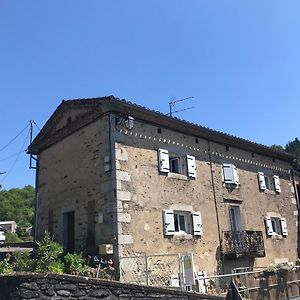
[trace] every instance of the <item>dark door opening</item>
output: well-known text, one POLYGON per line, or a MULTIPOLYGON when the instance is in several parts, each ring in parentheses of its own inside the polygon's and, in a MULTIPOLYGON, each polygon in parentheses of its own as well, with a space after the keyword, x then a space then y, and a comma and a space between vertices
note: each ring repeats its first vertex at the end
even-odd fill
POLYGON ((63 244, 65 251, 70 252, 74 252, 75 248, 75 215, 74 211, 70 211, 72 212, 64 213, 63 216, 63 244))

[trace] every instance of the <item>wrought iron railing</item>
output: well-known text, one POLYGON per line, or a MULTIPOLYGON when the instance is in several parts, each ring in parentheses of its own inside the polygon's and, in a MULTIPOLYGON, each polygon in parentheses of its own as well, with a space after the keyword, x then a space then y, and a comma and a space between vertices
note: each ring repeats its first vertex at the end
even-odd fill
POLYGON ((250 231, 223 231, 222 250, 223 254, 228 255, 250 255, 254 256, 261 257, 265 256, 265 251, 263 237, 263 233, 260 231, 250 231))

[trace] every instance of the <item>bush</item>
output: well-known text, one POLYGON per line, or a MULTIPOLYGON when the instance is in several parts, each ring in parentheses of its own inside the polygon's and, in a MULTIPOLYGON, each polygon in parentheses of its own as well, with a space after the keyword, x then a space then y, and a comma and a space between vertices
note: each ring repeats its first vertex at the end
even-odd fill
POLYGON ((15 233, 6 233, 5 235, 6 239, 5 242, 8 243, 14 243, 23 242, 23 240, 19 238, 17 234, 15 233))
POLYGON ((83 258, 79 255, 77 254, 67 253, 64 257, 65 272, 68 274, 79 275, 77 274, 82 274, 84 267, 85 263, 83 258))
POLYGON ((35 261, 31 258, 30 253, 26 252, 17 252, 14 254, 15 260, 13 267, 14 271, 25 272, 30 272, 34 271, 35 261))
POLYGON ((60 269, 61 268, 57 266, 61 264, 60 259, 62 255, 63 251, 63 247, 59 244, 55 242, 51 239, 50 234, 46 232, 43 240, 39 242, 37 242, 38 247, 36 252, 34 256, 36 261, 35 270, 35 271, 44 273, 51 272, 51 270, 56 269, 56 268, 60 269))
POLYGON ((13 270, 13 269, 10 263, 5 259, 1 261, 0 262, 0 274, 8 274, 12 272, 13 270))

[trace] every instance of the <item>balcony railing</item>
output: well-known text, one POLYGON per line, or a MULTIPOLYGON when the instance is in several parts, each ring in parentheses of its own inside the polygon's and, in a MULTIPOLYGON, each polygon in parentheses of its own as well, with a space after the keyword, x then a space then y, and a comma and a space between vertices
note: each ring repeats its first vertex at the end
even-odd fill
POLYGON ((223 254, 228 255, 233 255, 238 256, 249 255, 254 256, 261 257, 265 256, 265 250, 264 246, 263 235, 261 231, 223 231, 222 250, 223 254))

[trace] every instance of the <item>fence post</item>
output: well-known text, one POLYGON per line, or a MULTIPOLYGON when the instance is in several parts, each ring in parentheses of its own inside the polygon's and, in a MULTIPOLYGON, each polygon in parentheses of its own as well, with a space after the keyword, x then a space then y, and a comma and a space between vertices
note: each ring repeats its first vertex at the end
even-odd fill
POLYGON ((146 284, 148 287, 149 283, 149 278, 148 271, 149 273, 148 266, 148 258, 146 254, 145 256, 145 265, 146 279, 146 284))

